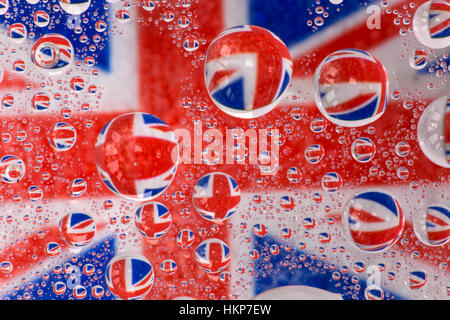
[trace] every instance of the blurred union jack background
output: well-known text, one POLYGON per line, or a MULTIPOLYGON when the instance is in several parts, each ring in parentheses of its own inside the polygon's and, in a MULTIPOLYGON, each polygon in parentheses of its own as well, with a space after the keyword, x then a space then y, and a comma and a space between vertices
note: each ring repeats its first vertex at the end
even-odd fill
MULTIPOLYGON (((110 272, 106 266, 116 255, 134 253, 145 257, 152 265, 153 286, 143 299, 249 299, 269 290, 291 285, 321 289, 344 299, 448 299, 450 282, 447 269, 449 245, 429 246, 419 240, 413 229, 414 218, 424 206, 435 203, 449 206, 449 169, 435 164, 421 150, 417 136, 418 121, 425 108, 434 100, 450 93, 448 79, 448 48, 432 49, 418 41, 413 31, 413 17, 423 0, 342 0, 191 0, 115 1, 91 0, 86 12, 71 15, 64 8, 71 0, 1 0, 0 68, 4 79, 0 82, 1 112, 1 156, 14 155, 23 160, 24 176, 18 183, 0 182, 0 295, 2 299, 114 299, 107 283, 110 272), (94 152, 96 138, 104 126, 117 115, 138 111, 154 114, 175 129, 182 128, 194 131, 194 123, 224 131, 233 128, 275 128, 279 130, 281 142, 277 175, 264 175, 255 164, 179 164, 172 184, 156 200, 165 206, 173 216, 170 228, 164 225, 161 237, 149 240, 136 229, 136 211, 142 203, 118 197, 104 185, 97 171, 94 152), (220 111, 211 100, 204 82, 204 66, 208 45, 223 30, 236 25, 254 25, 266 28, 281 38, 288 48, 293 61, 292 78, 284 98, 272 112, 252 120, 235 118, 220 111), (368 51, 384 65, 390 80, 387 106, 383 115, 370 125, 354 128, 337 126, 324 118, 314 102, 313 74, 324 58, 336 50, 352 48, 368 51), (345 234, 341 217, 347 202, 356 192, 377 188, 396 196, 405 218, 405 226, 397 242, 383 252, 366 252, 358 249, 345 234), (227 173, 239 185, 241 196, 239 206, 230 219, 218 224, 204 218, 197 212, 193 202, 194 186, 202 176, 215 172, 227 173), (30 58, 38 38, 49 33, 56 33, 69 39, 73 47, 73 62, 64 72, 56 74, 43 73, 30 58), (62 240, 59 222, 71 212, 87 213, 95 221, 96 234, 87 245, 73 246, 62 240), (227 245, 220 252, 208 249, 221 242, 206 242, 207 259, 231 259, 220 273, 208 273, 196 254, 196 248, 208 239, 218 239, 227 245), (357 162, 352 158, 351 145, 358 137, 369 137, 376 145, 376 155, 368 162, 357 162), (59 122, 70 123, 77 135, 47 140, 47 131, 59 122), (342 179, 342 188, 331 193, 321 186, 322 176, 336 171, 342 179), (424 50, 428 58, 426 67, 420 70, 410 67, 410 56, 418 49, 424 50), (315 164, 305 159, 305 148, 319 144, 324 150, 323 158, 315 164), (16 23, 24 24, 27 35, 23 41, 13 41, 10 27, 16 23), (379 9, 379 28, 369 29, 367 21, 375 9, 379 9), (366 290, 374 274, 381 293, 366 290)), ((73 214, 71 227, 89 237, 93 221, 73 214)), ((164 209, 158 219, 165 223, 164 209)))

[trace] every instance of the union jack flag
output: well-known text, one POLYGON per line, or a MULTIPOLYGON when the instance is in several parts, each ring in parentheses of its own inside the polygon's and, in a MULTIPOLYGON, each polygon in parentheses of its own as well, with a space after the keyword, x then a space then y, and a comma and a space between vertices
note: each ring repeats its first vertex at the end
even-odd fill
POLYGON ((295 201, 292 197, 288 196, 282 196, 280 200, 280 206, 286 211, 292 211, 295 207, 296 206, 295 201))
POLYGON ((426 284, 427 280, 427 276, 426 272, 422 271, 413 271, 409 273, 408 282, 410 288, 415 290, 420 288, 424 286, 426 284))
POLYGON ((326 57, 315 72, 314 81, 319 90, 315 91, 316 95, 316 101, 326 117, 333 122, 350 126, 357 126, 366 124, 378 118, 383 114, 387 100, 387 95, 388 77, 386 72, 380 62, 370 54, 362 50, 352 49, 344 49, 335 52, 326 57), (350 72, 349 68, 360 68, 361 72, 349 77, 350 72), (326 72, 331 69, 331 76, 326 72))
MULTIPOLYGON (((253 111, 251 118, 263 114, 258 112, 279 100, 289 84, 292 71, 292 62, 289 52, 281 40, 269 31, 259 27, 246 25, 231 27, 217 36, 211 44, 207 54, 205 68, 205 81, 212 98, 217 104, 221 105, 225 112, 253 111), (236 46, 229 46, 227 51, 222 50, 222 44, 226 44, 231 40, 236 46), (266 41, 273 38, 273 42, 266 41)), ((246 113, 239 113, 244 117, 246 113)))
POLYGON ((49 144, 55 149, 59 151, 64 151, 69 149, 75 144, 77 136, 75 129, 71 124, 64 122, 59 122, 52 126, 49 130, 47 135, 49 144))
POLYGON ((172 216, 167 208, 163 205, 159 203, 148 203, 140 207, 136 212, 136 217, 135 221, 136 225, 141 233, 146 237, 152 239, 156 239, 161 237, 165 235, 170 227, 172 222, 172 216))
POLYGON ((72 180, 71 182, 68 186, 68 191, 69 195, 73 197, 77 197, 82 195, 86 192, 87 186, 86 180, 79 178, 72 180))
POLYGON ((160 270, 164 272, 165 274, 170 275, 176 272, 177 268, 177 267, 176 263, 172 260, 164 260, 160 265, 160 270))
POLYGON ((109 290, 117 297, 126 300, 130 299, 130 300, 142 298, 144 296, 150 291, 154 280, 154 271, 153 267, 146 259, 136 255, 127 254, 129 255, 117 256, 109 262, 105 271, 105 275, 109 290))
POLYGON ((354 240, 356 245, 362 249, 369 251, 379 251, 392 245, 397 239, 400 231, 403 227, 403 215, 402 210, 397 200, 388 194, 376 191, 369 191, 356 195, 349 204, 348 213, 348 222, 351 235, 354 240))
MULTIPOLYGON (((434 164, 421 150, 417 135, 417 119, 433 100, 448 94, 448 73, 443 69, 450 62, 445 49, 426 48, 409 31, 415 11, 425 0, 345 1, 338 5, 310 0, 260 1, 256 0, 156 1, 105 3, 99 0, 92 0, 87 10, 79 15, 72 15, 62 10, 48 10, 47 4, 10 0, 0 2, 2 24, 0 66, 3 76, 0 86, 2 101, 2 156, 11 154, 21 159, 26 167, 25 176, 20 181, 1 185, 0 226, 4 236, 0 241, 0 295, 4 299, 113 299, 109 263, 124 253, 136 251, 156 267, 171 258, 178 268, 169 278, 173 289, 168 290, 164 271, 147 267, 142 293, 144 299, 170 299, 187 296, 198 299, 248 299, 289 284, 303 293, 315 287, 346 299, 421 299, 425 290, 432 299, 448 299, 448 246, 428 246, 418 241, 413 229, 413 220, 417 207, 438 201, 448 206, 447 192, 449 181, 448 169, 434 164), (285 139, 280 151, 277 176, 263 176, 257 167, 250 164, 179 165, 172 182, 157 199, 172 213, 172 224, 166 235, 151 245, 124 216, 133 216, 142 203, 121 198, 105 186, 97 171, 94 150, 98 134, 114 117, 131 112, 149 112, 175 129, 184 127, 194 134, 194 124, 214 116, 217 129, 225 134, 227 129, 277 127, 285 139), (203 63, 209 45, 224 30, 239 25, 254 25, 270 30, 287 45, 293 62, 291 82, 278 106, 264 117, 251 120, 233 118, 216 108, 205 84, 203 63), (378 120, 368 125, 352 129, 336 125, 325 119, 315 104, 313 80, 315 70, 325 58, 334 52, 350 48, 367 51, 382 63, 391 81, 386 108, 378 120), (405 226, 398 240, 387 250, 368 254, 356 247, 351 239, 343 235, 342 215, 345 205, 357 192, 375 186, 395 196, 405 216, 405 226), (204 175, 223 171, 236 181, 241 191, 241 200, 235 214, 221 225, 198 216, 192 200, 196 182, 204 175), (33 47, 45 34, 61 34, 73 45, 73 63, 61 74, 48 74, 32 62, 33 47), (57 226, 69 210, 88 213, 95 222, 96 232, 92 242, 76 249, 65 242, 57 226), (63 152, 54 151, 45 136, 54 123, 69 121, 78 134, 74 146, 63 152), (376 145, 376 156, 366 163, 358 163, 351 157, 351 143, 360 136, 369 137, 376 145), (204 265, 207 249, 195 254, 203 241, 220 239, 221 262, 230 255, 228 264, 204 265), (334 193, 322 192, 321 179, 327 172, 340 172, 344 185, 334 193), (425 48, 429 57, 426 68, 419 70, 409 67, 409 56, 417 48, 425 48), (431 281, 413 291, 405 280, 411 270, 423 270, 431 281), (85 180, 89 187, 82 196, 68 199, 67 184, 78 178, 85 180), (369 29, 367 23, 372 5, 380 9, 380 28, 369 29), (38 10, 48 12, 51 22, 45 27, 34 26, 33 15, 38 10), (296 204, 292 211, 284 212, 279 199, 288 194, 296 204), (27 195, 30 185, 42 189, 42 199, 32 202, 27 195), (72 91, 69 81, 75 77, 83 78, 86 90, 72 91), (43 92, 50 98, 36 104, 45 108, 37 113, 33 107, 33 96, 43 92), (380 274, 379 288, 368 285, 374 265, 380 274), (306 161, 305 152, 310 145, 321 151, 312 162, 306 161), (395 145, 406 141, 410 150, 403 156, 396 156, 395 145), (400 166, 409 168, 409 177, 400 180, 395 173, 400 166), (14 71, 12 63, 17 60, 27 61, 24 72, 14 71), (22 142, 14 138, 18 130, 25 130, 27 138, 22 142), (352 263, 364 261, 366 268, 352 269, 352 263), (147 295, 152 272, 157 279, 147 295), (82 272, 85 265, 96 270, 94 274, 82 272), (185 194, 185 201, 174 201, 174 196, 185 194), (220 271, 219 277, 210 277, 209 270, 220 271), (315 17, 321 18, 323 23, 314 23, 315 17)), ((44 50, 42 57, 44 64, 53 53, 44 50)))
POLYGON ((236 211, 241 198, 240 195, 240 189, 236 181, 228 175, 221 173, 214 173, 205 176, 200 179, 197 182, 194 188, 193 201, 196 209, 203 218, 213 221, 221 221, 230 218, 236 211))
POLYGON ((83 213, 70 213, 61 219, 59 227, 61 235, 66 243, 70 246, 78 247, 83 246, 87 244, 92 240, 94 236, 96 231, 96 227, 95 223, 92 218, 88 215, 83 213))
POLYGON ((116 118, 107 124, 100 132, 95 145, 97 167, 105 185, 113 192, 131 199, 145 201, 157 196, 163 192, 169 185, 173 178, 176 170, 176 160, 171 159, 173 148, 177 149, 176 137, 167 124, 158 118, 149 114, 131 113, 116 118), (151 162, 146 168, 137 161, 149 159, 155 154, 158 158, 167 158, 171 161, 151 162), (139 152, 139 156, 133 161, 126 155, 132 151, 139 152))
POLYGON ((450 213, 447 207, 441 206, 429 206, 426 210, 426 224, 427 238, 431 245, 440 245, 446 243, 450 238, 450 213))
POLYGON ((230 261, 230 255, 231 255, 229 247, 221 240, 217 239, 208 239, 201 243, 197 248, 195 252, 195 257, 197 262, 201 269, 209 273, 214 274, 223 271, 230 261))

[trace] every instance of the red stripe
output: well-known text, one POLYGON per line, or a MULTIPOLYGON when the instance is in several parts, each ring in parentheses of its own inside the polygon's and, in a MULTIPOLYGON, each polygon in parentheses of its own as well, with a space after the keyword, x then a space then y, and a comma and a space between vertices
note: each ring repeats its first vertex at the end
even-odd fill
POLYGON ((384 222, 385 220, 380 218, 375 215, 364 210, 353 207, 350 207, 349 214, 355 218, 363 222, 384 222))
POLYGON ((433 222, 434 223, 440 226, 447 226, 449 225, 447 221, 440 218, 434 215, 429 214, 428 216, 427 214, 427 221, 433 222))
MULTIPOLYGON (((140 92, 140 110, 149 112, 161 118, 174 128, 181 127, 191 130, 192 116, 186 116, 186 111, 181 107, 184 96, 193 98, 193 109, 199 101, 207 102, 209 110, 214 110, 213 103, 209 98, 204 83, 203 65, 198 68, 193 67, 192 61, 200 61, 200 55, 205 55, 208 44, 223 30, 222 13, 222 0, 193 1, 188 11, 201 13, 196 16, 195 23, 199 26, 196 30, 206 41, 206 45, 200 44, 199 48, 185 58, 186 51, 166 39, 173 39, 174 31, 142 23, 138 24, 138 39, 140 50, 138 56, 140 92)), ((146 299, 171 299, 177 296, 189 296, 200 299, 209 299, 212 293, 217 300, 223 297, 229 298, 229 285, 215 281, 211 282, 207 274, 196 265, 194 257, 195 249, 201 241, 213 237, 226 241, 228 233, 223 227, 217 232, 211 231, 211 223, 203 219, 196 213, 191 201, 186 201, 183 206, 175 203, 170 196, 157 198, 173 213, 172 226, 166 236, 158 240, 157 245, 149 245, 143 240, 143 254, 152 262, 153 266, 159 266, 161 262, 169 257, 175 261, 178 267, 177 271, 172 275, 167 275, 158 268, 155 268, 156 276, 162 276, 166 281, 156 281, 146 299), (180 230, 189 226, 195 234, 194 244, 190 247, 185 249, 180 249, 174 240, 180 230), (177 213, 183 208, 190 208, 191 214, 187 221, 177 213), (203 227, 207 231, 203 236, 199 234, 198 230, 203 227), (167 287, 167 283, 173 284, 178 289, 172 290, 167 287), (192 278, 195 282, 186 286, 192 278), (211 288, 209 292, 205 290, 207 286, 211 288)), ((174 183, 166 193, 170 195, 184 184, 189 186, 185 191, 186 199, 191 198, 194 181, 187 178, 184 173, 198 171, 198 165, 179 165, 174 183)), ((151 13, 139 8, 139 16, 146 20, 151 17, 161 16, 166 9, 162 6, 157 6, 151 13)), ((193 31, 178 29, 181 40, 193 31)), ((175 16, 181 15, 182 7, 173 7, 175 16)))
POLYGON ((354 109, 359 106, 370 101, 378 94, 375 93, 372 93, 368 94, 361 94, 343 103, 338 103, 336 106, 326 107, 327 112, 331 114, 331 115, 336 114, 338 114, 354 109))
POLYGON ((361 157, 372 156, 372 154, 374 151, 374 147, 372 146, 365 145, 363 146, 356 146, 355 149, 358 155, 358 157, 361 157))
POLYGON ((127 272, 125 271, 126 267, 126 260, 122 259, 122 260, 117 261, 111 265, 110 276, 111 286, 109 286, 109 290, 114 294, 119 296, 123 299, 126 299, 135 295, 127 292, 127 287, 126 280, 127 272), (116 276, 121 275, 123 276, 116 276))
POLYGON ((450 143, 450 96, 448 99, 445 116, 444 125, 444 131, 445 139, 446 143, 450 143))
POLYGON ((357 231, 351 230, 351 234, 353 239, 355 239, 358 245, 371 246, 385 243, 393 241, 391 240, 397 238, 400 228, 397 226, 392 228, 379 231, 357 231))
POLYGON ((430 5, 430 11, 435 11, 437 10, 445 12, 443 13, 448 13, 450 10, 450 4, 448 3, 439 2, 435 1, 432 1, 430 5))

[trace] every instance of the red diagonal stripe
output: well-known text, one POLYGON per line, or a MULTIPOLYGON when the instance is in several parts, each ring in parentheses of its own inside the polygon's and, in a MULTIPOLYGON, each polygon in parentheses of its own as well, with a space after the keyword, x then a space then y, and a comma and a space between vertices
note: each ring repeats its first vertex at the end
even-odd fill
POLYGON ((385 220, 380 218, 373 214, 364 210, 358 208, 352 207, 351 207, 349 211, 349 214, 354 217, 363 222, 384 222, 385 220))

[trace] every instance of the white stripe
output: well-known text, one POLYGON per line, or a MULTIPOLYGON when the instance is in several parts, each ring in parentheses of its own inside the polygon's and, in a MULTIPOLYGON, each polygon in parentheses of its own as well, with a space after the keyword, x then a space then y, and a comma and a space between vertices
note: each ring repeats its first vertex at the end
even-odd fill
POLYGON ((224 29, 226 29, 235 26, 241 25, 245 25, 249 24, 249 0, 227 0, 222 2, 223 8, 224 29))
POLYGON ((362 231, 366 232, 383 230, 393 228, 397 224, 398 218, 389 209, 382 205, 376 202, 370 200, 364 199, 356 199, 354 207, 357 208, 362 208, 363 210, 371 213, 375 216, 379 218, 384 220, 384 222, 366 222, 360 221, 356 218, 352 216, 348 218, 356 222, 355 224, 350 224, 350 229, 356 231, 362 231), (389 221, 389 220, 395 219, 395 222, 389 221))
MULTIPOLYGON (((323 102, 325 108, 328 108, 344 103, 361 95, 377 93, 374 95, 380 97, 381 89, 381 84, 378 82, 364 82, 360 83, 346 83, 330 84, 320 85, 320 92, 326 94, 321 98, 322 104, 323 102)), ((360 104, 358 108, 359 109, 365 106, 364 102, 361 106, 360 104)))

